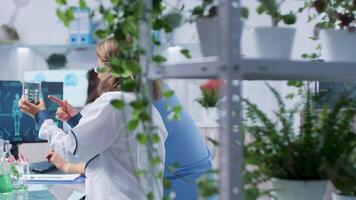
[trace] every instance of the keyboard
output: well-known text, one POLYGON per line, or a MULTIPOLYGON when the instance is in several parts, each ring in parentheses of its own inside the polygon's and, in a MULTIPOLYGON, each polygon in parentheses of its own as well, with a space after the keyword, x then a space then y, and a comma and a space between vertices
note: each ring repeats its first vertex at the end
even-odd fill
POLYGON ((31 172, 38 173, 42 174, 51 172, 59 170, 53 165, 54 164, 47 162, 49 161, 42 161, 40 162, 34 162, 30 163, 29 168, 31 172))

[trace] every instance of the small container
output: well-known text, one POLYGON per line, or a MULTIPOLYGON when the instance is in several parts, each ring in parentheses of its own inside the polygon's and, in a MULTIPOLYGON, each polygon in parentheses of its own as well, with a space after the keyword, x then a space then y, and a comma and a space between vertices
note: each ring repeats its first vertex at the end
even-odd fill
POLYGON ((41 87, 41 83, 39 82, 23 82, 23 91, 22 93, 24 97, 25 95, 26 100, 30 102, 31 103, 38 105, 40 101, 41 87))

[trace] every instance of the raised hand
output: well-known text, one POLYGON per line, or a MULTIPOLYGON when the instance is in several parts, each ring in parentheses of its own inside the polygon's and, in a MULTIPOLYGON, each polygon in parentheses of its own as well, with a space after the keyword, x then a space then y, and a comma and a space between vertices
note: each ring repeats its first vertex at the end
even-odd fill
POLYGON ((55 96, 49 95, 48 98, 52 101, 59 105, 61 107, 58 107, 56 113, 56 117, 58 120, 65 121, 69 120, 71 117, 75 116, 78 112, 74 107, 67 102, 67 100, 63 101, 55 96))

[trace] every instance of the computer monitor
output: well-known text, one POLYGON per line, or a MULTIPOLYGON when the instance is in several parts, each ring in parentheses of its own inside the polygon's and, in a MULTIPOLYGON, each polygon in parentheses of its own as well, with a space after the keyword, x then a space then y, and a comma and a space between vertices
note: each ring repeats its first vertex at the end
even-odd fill
POLYGON ((85 104, 87 96, 88 81, 86 77, 88 70, 84 70, 80 69, 78 70, 66 69, 61 70, 48 70, 28 71, 24 72, 23 77, 24 81, 31 81, 44 82, 42 81, 51 82, 63 82, 63 99, 67 100, 75 107, 83 107, 85 104))
MULTIPOLYGON (((22 83, 18 81, 0 81, 0 138, 8 140, 12 143, 25 143, 42 142, 46 142, 38 138, 38 134, 39 128, 34 121, 34 119, 26 114, 22 113, 18 106, 18 102, 22 95, 22 83)), ((42 92, 47 108, 51 114, 54 119, 55 113, 58 106, 47 98, 48 94, 54 95, 60 98, 64 97, 63 96, 63 83, 57 82, 42 82, 42 92)), ((62 127, 62 123, 56 120, 55 121, 60 128, 62 127)))

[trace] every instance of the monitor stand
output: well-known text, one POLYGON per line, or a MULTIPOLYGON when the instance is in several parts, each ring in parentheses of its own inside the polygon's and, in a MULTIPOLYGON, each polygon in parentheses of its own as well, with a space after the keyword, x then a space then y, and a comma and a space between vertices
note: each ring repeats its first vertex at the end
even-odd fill
POLYGON ((10 145, 11 143, 11 151, 10 149, 11 155, 13 155, 17 161, 19 159, 18 154, 19 156, 19 147, 21 143, 15 143, 11 142, 10 145))

